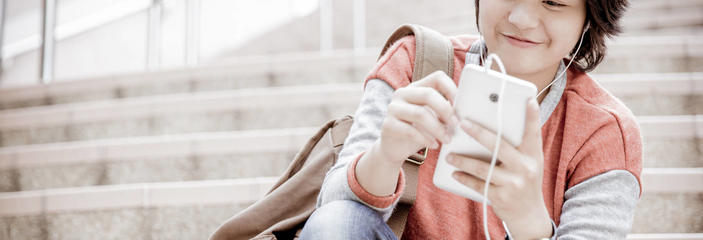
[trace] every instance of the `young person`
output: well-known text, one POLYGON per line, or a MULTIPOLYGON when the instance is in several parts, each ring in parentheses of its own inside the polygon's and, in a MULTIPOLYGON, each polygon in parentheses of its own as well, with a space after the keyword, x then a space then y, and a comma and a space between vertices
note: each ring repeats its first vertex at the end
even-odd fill
MULTIPOLYGON (((492 202, 488 214, 489 235, 493 240, 507 237, 506 227, 514 239, 624 239, 631 226, 635 208, 641 193, 642 143, 639 129, 632 112, 584 72, 593 70, 606 55, 605 39, 621 32, 620 20, 628 4, 627 0, 475 0, 477 21, 480 37, 460 36, 451 38, 454 49, 454 79, 439 71, 411 84, 415 48, 413 36, 402 38, 381 58, 366 79, 363 98, 355 114, 355 120, 336 165, 327 173, 318 201, 318 207, 303 228, 301 239, 396 239, 386 223, 404 190, 404 178, 401 166, 406 157, 424 147, 430 148, 424 164, 419 167, 416 200, 409 213, 402 239, 484 239, 482 204, 439 189, 433 185, 432 179, 441 143, 448 143, 453 126, 459 125, 463 130, 489 149, 493 149, 496 134, 465 119, 457 119, 451 106, 464 64, 480 64, 487 53, 495 53, 502 59, 508 74, 535 84, 540 94, 528 103, 525 134, 521 146, 513 146, 504 141, 497 156, 501 163, 495 167, 487 198, 492 202)), ((452 175, 463 184, 482 193, 489 162, 464 156, 450 155, 451 163, 461 170, 452 175)))

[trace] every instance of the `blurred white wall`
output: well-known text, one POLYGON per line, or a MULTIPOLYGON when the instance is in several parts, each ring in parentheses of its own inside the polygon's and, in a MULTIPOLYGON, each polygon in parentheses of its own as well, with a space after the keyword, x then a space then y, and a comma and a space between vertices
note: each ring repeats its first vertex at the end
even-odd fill
MULTIPOLYGON (((85 77, 147 70, 147 57, 148 7, 151 0, 58 0, 56 31, 55 72, 55 81, 63 81, 85 77)), ((200 15, 198 55, 201 62, 207 62, 219 55, 223 50, 235 48, 246 41, 294 19, 310 14, 317 9, 318 0, 200 0, 200 15)), ((3 48, 3 71, 0 87, 5 86, 37 84, 39 77, 40 8, 41 4, 40 0, 10 0, 6 2, 8 12, 6 20, 3 48)), ((161 17, 158 68, 163 69, 183 67, 185 63, 186 39, 186 0, 164 0, 161 17)))

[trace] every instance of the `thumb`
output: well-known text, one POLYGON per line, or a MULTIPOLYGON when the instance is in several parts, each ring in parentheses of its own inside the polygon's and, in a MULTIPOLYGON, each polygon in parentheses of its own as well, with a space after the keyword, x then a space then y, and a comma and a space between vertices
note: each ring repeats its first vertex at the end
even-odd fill
POLYGON ((525 126, 524 133, 521 144, 518 148, 519 151, 532 156, 542 155, 542 149, 541 128, 539 124, 539 107, 537 102, 535 98, 531 98, 527 103, 525 118, 525 126))

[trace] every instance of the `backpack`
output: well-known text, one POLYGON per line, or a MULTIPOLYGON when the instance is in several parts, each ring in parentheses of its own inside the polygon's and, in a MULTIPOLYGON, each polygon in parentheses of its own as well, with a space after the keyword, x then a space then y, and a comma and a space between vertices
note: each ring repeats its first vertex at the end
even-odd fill
MULTIPOLYGON (((336 162, 353 121, 351 115, 327 122, 316 132, 298 152, 284 173, 263 198, 226 221, 209 237, 214 240, 227 239, 241 239, 272 240, 297 239, 299 234, 307 219, 315 209, 317 197, 327 172, 336 162)), ((452 44, 447 37, 431 29, 418 25, 406 24, 399 27, 388 39, 378 59, 384 55, 391 45, 401 38, 410 35, 415 35, 416 51, 412 81, 416 81, 437 70, 445 71, 451 78, 453 71, 454 57, 452 44)), ((406 188, 388 223, 398 238, 402 235, 409 210, 415 199, 418 167, 423 163, 428 149, 424 149, 409 157, 403 165, 406 181, 406 188)))

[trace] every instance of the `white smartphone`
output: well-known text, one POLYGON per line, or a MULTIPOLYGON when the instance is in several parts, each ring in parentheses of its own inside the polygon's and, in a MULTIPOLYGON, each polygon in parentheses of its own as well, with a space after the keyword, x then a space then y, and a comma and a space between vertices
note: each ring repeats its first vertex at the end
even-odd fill
MULTIPOLYGON (((481 66, 468 64, 463 69, 454 104, 455 111, 460 119, 467 119, 497 133, 497 123, 498 99, 502 100, 502 139, 515 146, 520 145, 524 132, 526 108, 528 100, 536 95, 536 87, 533 83, 491 70, 487 70, 481 66), (499 96, 502 80, 506 81, 503 94, 499 96)), ((481 203, 485 200, 482 194, 458 182, 452 176, 452 172, 459 170, 446 162, 446 156, 451 153, 466 155, 471 157, 491 160, 493 149, 488 149, 479 143, 463 131, 460 126, 457 126, 449 143, 442 145, 433 178, 433 183, 439 188, 481 203)))

